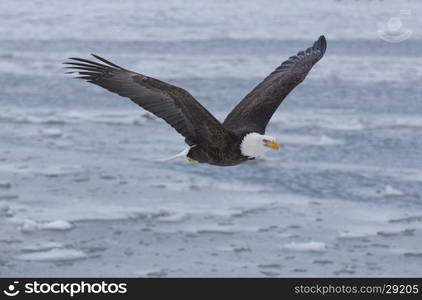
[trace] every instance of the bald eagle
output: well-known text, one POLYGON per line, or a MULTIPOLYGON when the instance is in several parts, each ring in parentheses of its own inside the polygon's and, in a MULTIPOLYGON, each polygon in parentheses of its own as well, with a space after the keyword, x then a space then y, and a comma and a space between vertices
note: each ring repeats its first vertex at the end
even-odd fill
POLYGON ((191 162, 198 162, 221 166, 233 166, 261 156, 269 149, 279 150, 279 145, 274 137, 265 134, 266 127, 272 116, 285 97, 299 84, 303 81, 311 69, 323 56, 326 50, 326 40, 322 35, 312 46, 285 61, 252 90, 229 114, 222 124, 210 113, 188 92, 181 88, 147 76, 125 69, 96 55, 92 54, 99 62, 78 58, 71 58, 66 62, 68 73, 77 73, 79 78, 104 88, 121 96, 129 98, 135 103, 164 120, 183 136, 188 147, 184 151, 166 160, 185 157, 191 162))

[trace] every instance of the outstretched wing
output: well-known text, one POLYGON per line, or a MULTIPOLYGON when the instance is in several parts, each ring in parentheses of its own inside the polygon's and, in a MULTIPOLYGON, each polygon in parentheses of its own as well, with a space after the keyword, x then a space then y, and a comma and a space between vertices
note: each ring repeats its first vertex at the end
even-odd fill
POLYGON ((252 131, 264 134, 266 126, 273 114, 284 99, 295 87, 303 81, 313 66, 321 59, 325 52, 326 48, 326 40, 324 36, 320 36, 318 40, 309 48, 304 51, 299 52, 296 56, 293 56, 283 63, 248 94, 233 110, 227 117, 223 123, 225 127, 236 132, 252 131))
POLYGON ((102 87, 121 96, 130 98, 134 102, 150 112, 163 119, 186 138, 186 143, 190 145, 198 145, 215 144, 225 136, 229 135, 229 133, 218 120, 213 117, 200 103, 196 101, 190 93, 183 89, 144 75, 127 70, 100 57, 93 54, 92 55, 103 63, 101 63, 79 58, 69 58, 66 69, 70 69, 70 73, 79 73, 79 78, 102 87))

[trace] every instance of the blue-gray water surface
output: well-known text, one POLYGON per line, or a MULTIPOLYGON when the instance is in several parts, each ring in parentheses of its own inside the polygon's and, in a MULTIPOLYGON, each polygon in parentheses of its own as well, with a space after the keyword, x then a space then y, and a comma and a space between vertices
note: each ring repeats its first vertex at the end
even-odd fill
POLYGON ((173 0, 165 7, 152 1, 92 2, 3 1, 0 16, 0 225, 0 276, 363 276, 368 275, 419 276, 422 265, 422 131, 422 72, 421 37, 416 16, 422 6, 418 1, 354 3, 334 1, 295 3, 233 1, 215 4, 173 0), (160 163, 159 159, 174 155, 185 147, 183 140, 171 127, 127 100, 97 87, 64 75, 61 63, 71 56, 88 58, 90 53, 95 53, 127 68, 185 88, 221 120, 248 92, 285 59, 310 45, 321 33, 326 35, 329 44, 326 55, 283 103, 267 128, 267 133, 276 137, 281 145, 280 152, 270 152, 262 159, 231 168, 189 163, 183 160, 160 163), (411 30, 412 35, 404 41, 392 43, 384 39, 379 24, 397 16, 401 17, 403 30, 411 30), (292 8, 287 14, 285 4, 292 8))

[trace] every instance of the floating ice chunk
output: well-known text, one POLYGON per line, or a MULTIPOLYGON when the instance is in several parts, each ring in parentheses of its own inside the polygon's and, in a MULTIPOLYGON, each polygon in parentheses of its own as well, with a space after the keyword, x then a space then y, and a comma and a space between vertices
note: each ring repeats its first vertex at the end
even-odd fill
POLYGON ((322 242, 318 242, 313 241, 309 242, 299 243, 293 242, 283 245, 283 249, 295 251, 308 252, 320 252, 325 250, 326 248, 326 244, 322 242))
POLYGON ((385 198, 392 197, 399 197, 404 195, 405 194, 401 191, 392 187, 393 186, 387 185, 383 190, 379 191, 379 194, 383 197, 387 197, 385 198))
POLYGON ((368 236, 369 235, 363 232, 344 231, 341 231, 337 238, 340 239, 360 239, 364 238, 368 236))
POLYGON ((39 252, 35 252, 19 255, 15 258, 19 260, 32 261, 65 261, 76 260, 86 258, 86 254, 81 251, 73 249, 52 249, 48 251, 39 252))
POLYGON ((54 242, 48 242, 44 243, 39 243, 32 245, 27 246, 21 249, 24 252, 33 252, 46 251, 51 250, 57 248, 62 248, 63 246, 62 244, 54 242))
POLYGON ((43 136, 53 138, 57 138, 62 136, 62 134, 63 134, 61 130, 57 128, 45 128, 47 129, 42 129, 38 132, 43 136))
POLYGON ((38 229, 38 225, 35 221, 27 219, 23 221, 21 226, 20 229, 21 231, 25 233, 29 233, 34 231, 38 229))
POLYGON ((81 168, 80 166, 76 165, 62 165, 60 166, 47 166, 43 168, 37 169, 34 168, 32 169, 27 170, 27 172, 38 175, 41 175, 47 177, 54 177, 65 176, 69 175, 78 174, 78 172, 81 168))
POLYGON ((58 221, 53 221, 42 225, 40 228, 44 230, 45 230, 64 231, 72 229, 74 226, 70 223, 66 221, 60 220, 56 220, 58 221))
POLYGON ((188 219, 190 217, 184 213, 172 213, 174 214, 166 215, 162 215, 157 218, 157 221, 167 223, 175 223, 182 222, 188 219))

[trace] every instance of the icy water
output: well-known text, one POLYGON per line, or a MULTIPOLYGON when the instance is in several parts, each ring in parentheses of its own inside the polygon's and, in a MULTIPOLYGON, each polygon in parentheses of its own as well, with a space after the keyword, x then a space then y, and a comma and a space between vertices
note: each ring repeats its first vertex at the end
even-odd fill
POLYGON ((215 1, 211 4, 185 0, 158 4, 153 1, 54 1, 17 1, 1 0, 0 10, 0 276, 420 276, 422 268, 422 84, 422 63, 421 4, 417 1, 323 1, 316 6, 314 1, 215 1), (329 40, 327 53, 304 82, 284 102, 266 130, 282 144, 281 152, 269 152, 265 158, 235 167, 226 168, 176 161, 159 164, 158 159, 176 154, 185 147, 182 138, 163 122, 124 99, 91 85, 64 76, 61 64, 68 56, 86 57, 91 53, 96 53, 126 67, 186 88, 221 120, 248 91, 285 59, 310 45, 322 33, 329 40), (380 24, 401 15, 404 29, 412 30, 411 37, 399 43, 386 42, 379 37, 380 24))

